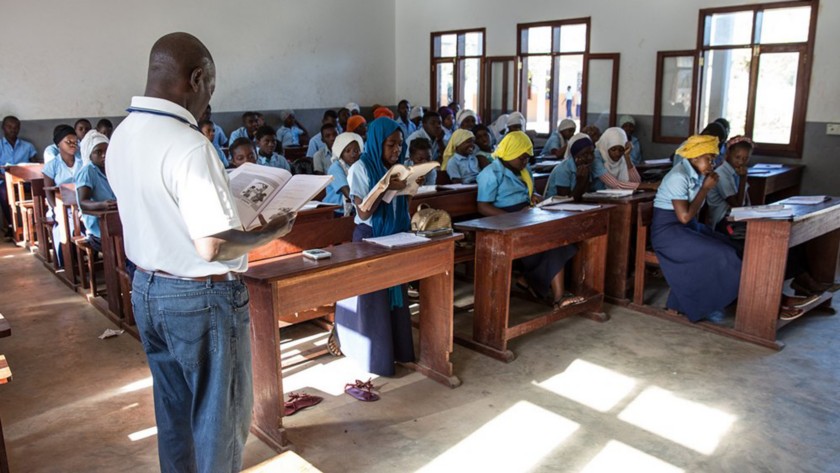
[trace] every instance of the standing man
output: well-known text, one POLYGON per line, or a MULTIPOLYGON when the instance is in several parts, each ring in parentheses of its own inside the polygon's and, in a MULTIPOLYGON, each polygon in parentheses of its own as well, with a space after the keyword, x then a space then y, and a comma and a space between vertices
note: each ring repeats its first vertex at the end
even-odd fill
POLYGON ((163 472, 238 472, 250 424, 253 399, 249 328, 248 292, 239 274, 247 269, 247 252, 290 231, 294 215, 280 215, 257 232, 243 232, 226 174, 211 143, 198 130, 195 119, 206 110, 215 87, 215 67, 210 52, 197 38, 185 33, 173 33, 160 38, 151 49, 145 95, 132 98, 129 115, 113 133, 105 168, 119 204, 127 257, 138 266, 133 279, 132 306, 154 382, 154 395, 160 465, 163 472))

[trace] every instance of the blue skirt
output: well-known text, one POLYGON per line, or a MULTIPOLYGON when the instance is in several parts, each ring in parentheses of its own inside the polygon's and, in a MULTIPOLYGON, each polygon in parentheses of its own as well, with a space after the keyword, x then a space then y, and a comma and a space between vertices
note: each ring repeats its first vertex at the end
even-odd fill
POLYGON ((678 220, 674 211, 654 208, 653 218, 651 226, 651 242, 660 264, 661 269, 670 287, 667 307, 684 314, 693 322, 701 320, 716 310, 722 310, 737 299, 740 281, 741 261, 727 236, 715 232, 707 226, 693 220, 687 224, 683 224, 678 220))
MULTIPOLYGON (((390 299, 387 289, 339 301, 336 305, 335 318, 336 328, 341 350, 348 357, 355 360, 361 368, 371 373, 383 376, 393 376, 395 372, 395 362, 411 362, 415 361, 412 333, 412 328, 406 287, 402 284, 404 306, 390 309, 390 299)), ((360 223, 354 230, 353 241, 358 241, 372 236, 372 227, 360 223)))

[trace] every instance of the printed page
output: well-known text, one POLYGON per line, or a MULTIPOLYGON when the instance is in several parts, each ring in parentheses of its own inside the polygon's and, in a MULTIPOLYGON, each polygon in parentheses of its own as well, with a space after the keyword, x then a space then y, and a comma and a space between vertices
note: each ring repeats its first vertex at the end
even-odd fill
POLYGON ((785 205, 773 204, 775 205, 769 205, 732 208, 730 214, 731 220, 738 221, 756 219, 766 219, 764 218, 775 219, 781 218, 783 219, 793 217, 793 209, 785 205))
POLYGON ((569 196, 552 196, 551 198, 545 199, 536 205, 539 209, 540 208, 573 201, 573 197, 569 196))
POLYGON ((247 163, 239 167, 229 174, 229 183, 231 192, 235 200, 240 219, 246 231, 261 226, 257 216, 263 212, 263 208, 279 189, 283 187, 292 177, 291 173, 283 169, 274 168, 247 163))
POLYGON ((597 209, 602 206, 595 204, 586 204, 564 203, 559 204, 550 205, 542 207, 543 210, 565 211, 576 212, 580 212, 597 209))
POLYGON ((332 181, 333 177, 329 175, 308 175, 300 174, 291 177, 285 184, 266 204, 261 212, 265 221, 270 221, 275 215, 284 213, 297 212, 313 199, 332 181))
POLYGON ((379 182, 371 190, 361 204, 360 208, 365 211, 369 211, 380 194, 384 192, 385 194, 381 200, 389 204, 396 195, 415 195, 421 186, 417 183, 417 179, 424 176, 433 169, 437 168, 441 165, 436 162, 428 162, 409 167, 397 164, 392 166, 379 182), (392 190, 386 190, 393 175, 398 176, 400 180, 406 181, 406 188, 400 191, 392 190))
POLYGON ((394 248, 415 245, 424 243, 429 241, 429 238, 419 236, 409 232, 403 232, 387 236, 372 238, 365 238, 364 241, 372 243, 389 248, 394 248))

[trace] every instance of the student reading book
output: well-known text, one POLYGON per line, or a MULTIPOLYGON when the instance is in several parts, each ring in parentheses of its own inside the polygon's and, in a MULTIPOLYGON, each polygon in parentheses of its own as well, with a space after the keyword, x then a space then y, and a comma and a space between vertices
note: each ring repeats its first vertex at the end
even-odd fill
POLYGON ((309 175, 293 175, 285 169, 262 166, 250 163, 244 163, 230 173, 230 186, 243 227, 246 231, 262 226, 265 222, 270 221, 274 215, 298 211, 326 187, 333 178, 329 176, 309 175))
POLYGON ((360 207, 362 210, 369 211, 379 196, 384 193, 382 201, 390 203, 394 196, 403 195, 407 195, 412 196, 416 194, 422 184, 418 183, 418 179, 424 176, 431 171, 440 167, 440 163, 436 162, 428 162, 410 166, 405 166, 401 164, 395 164, 391 166, 379 182, 372 188, 363 201, 360 207), (400 181, 406 181, 406 187, 401 190, 388 190, 389 183, 394 176, 398 177, 400 181))

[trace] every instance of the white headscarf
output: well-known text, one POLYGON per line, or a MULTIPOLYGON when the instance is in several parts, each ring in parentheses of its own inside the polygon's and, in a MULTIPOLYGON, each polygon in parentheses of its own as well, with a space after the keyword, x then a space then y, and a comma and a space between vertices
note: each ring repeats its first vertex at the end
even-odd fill
POLYGON ((564 156, 564 159, 572 158, 571 150, 574 143, 579 140, 583 138, 591 139, 587 134, 583 133, 577 133, 568 140, 564 156))
POLYGON ((478 118, 474 111, 467 109, 465 109, 458 112, 456 116, 456 122, 459 127, 465 118, 469 117, 473 117, 477 122, 478 118))
POLYGON ((524 116, 520 112, 516 111, 508 115, 506 123, 508 128, 511 126, 521 125, 524 132, 527 122, 524 116))
POLYGON ((409 115, 409 119, 412 120, 416 118, 422 118, 423 116, 423 109, 421 106, 417 105, 412 108, 409 115))
POLYGON ((596 144, 598 150, 604 163, 605 168, 608 173, 619 180, 625 182, 629 181, 629 173, 625 159, 623 157, 616 162, 609 158, 609 149, 616 146, 625 146, 628 140, 626 134, 622 128, 618 127, 611 127, 604 132, 596 144))
POLYGON ((497 136, 501 136, 505 131, 507 127, 508 114, 503 114, 497 118, 497 119, 490 127, 496 134, 497 136))
POLYGON ((559 122, 557 129, 558 133, 563 131, 567 129, 572 129, 572 130, 576 129, 577 125, 576 124, 573 120, 569 119, 563 119, 563 120, 559 122))
POLYGON ((295 114, 294 110, 289 109, 285 109, 280 111, 280 117, 281 121, 285 121, 290 115, 294 115, 295 114))
POLYGON ((349 166, 347 163, 340 159, 341 155, 345 149, 350 143, 355 142, 359 145, 360 153, 364 148, 364 143, 361 136, 352 132, 344 132, 337 136, 332 147, 332 156, 331 161, 337 161, 341 165, 345 172, 348 172, 349 166))
POLYGON ((360 113, 360 107, 357 103, 351 102, 350 102, 343 107, 352 112, 354 111, 358 113, 360 113))
POLYGON ((84 164, 90 163, 90 156, 96 146, 103 143, 109 143, 108 137, 101 133, 95 130, 90 130, 81 141, 80 148, 81 156, 84 164))

